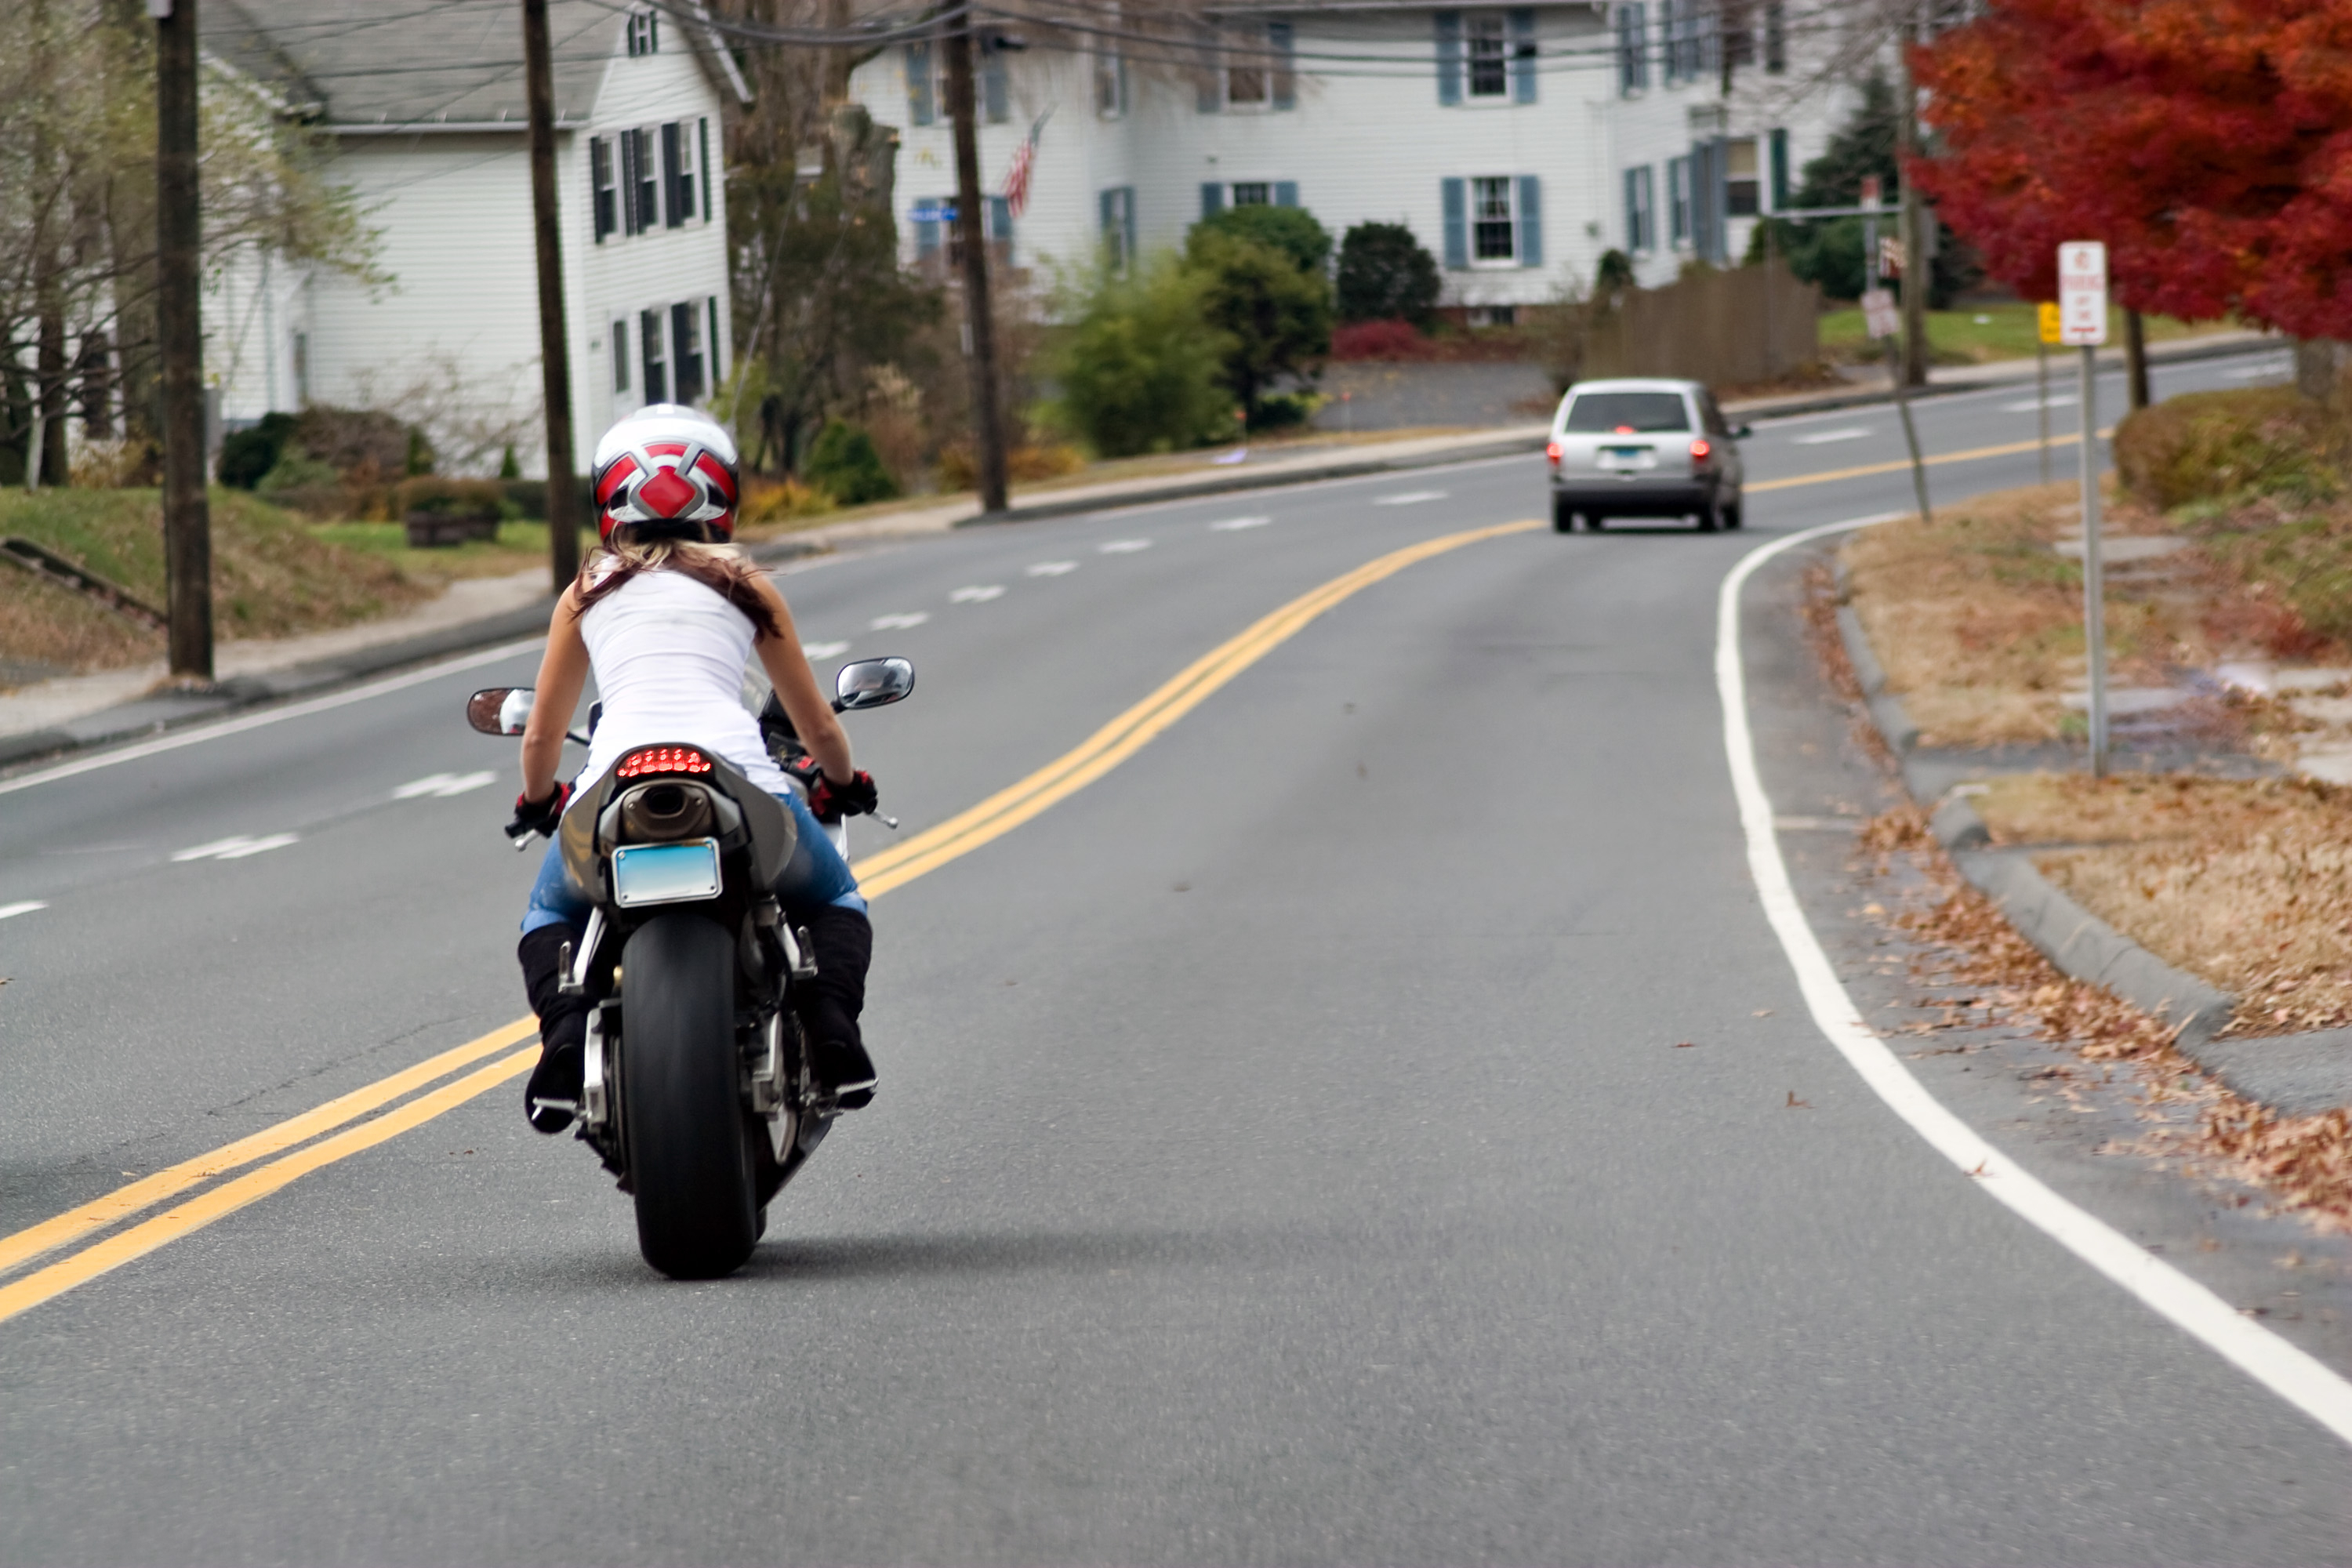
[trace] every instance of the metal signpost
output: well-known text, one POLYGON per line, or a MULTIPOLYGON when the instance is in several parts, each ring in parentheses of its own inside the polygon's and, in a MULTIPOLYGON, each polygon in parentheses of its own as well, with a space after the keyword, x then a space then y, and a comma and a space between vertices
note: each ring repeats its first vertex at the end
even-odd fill
POLYGON ((2058 254, 2060 333, 2063 343, 2080 347, 2080 454, 2084 554, 2084 625, 2088 684, 2088 724, 2092 770, 2095 777, 2105 777, 2107 762, 2106 669, 2095 383, 2096 347, 2105 342, 2107 327, 2106 260, 2104 243, 2085 241, 2061 244, 2058 254))
POLYGON ((1900 417, 1911 459, 1916 495, 1922 521, 1932 522, 1922 455, 1909 407, 1902 367, 1896 345, 1902 323, 1895 296, 1881 285, 1865 289, 1862 299, 1867 335, 1882 342, 1887 357, 1892 392, 1900 417))

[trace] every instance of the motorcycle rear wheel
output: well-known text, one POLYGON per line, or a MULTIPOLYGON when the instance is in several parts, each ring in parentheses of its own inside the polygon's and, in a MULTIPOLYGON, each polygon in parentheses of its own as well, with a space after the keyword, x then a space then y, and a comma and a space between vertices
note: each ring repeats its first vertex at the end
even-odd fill
POLYGON ((759 1235, 753 1159, 740 1097, 738 1053, 734 1034, 736 942, 728 931, 698 913, 676 912, 655 917, 631 935, 623 952, 625 1069, 622 1077, 625 1126, 641 1254, 651 1267, 674 1279, 711 1279, 730 1274, 746 1260, 759 1235))

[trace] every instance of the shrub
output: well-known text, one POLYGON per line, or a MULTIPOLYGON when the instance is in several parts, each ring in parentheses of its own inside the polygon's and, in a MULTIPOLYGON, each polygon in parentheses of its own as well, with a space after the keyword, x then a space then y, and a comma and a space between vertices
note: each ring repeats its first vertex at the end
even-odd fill
POLYGON ((279 412, 266 415, 256 426, 226 436, 215 467, 216 480, 225 487, 251 490, 277 466, 295 431, 296 417, 279 412))
POLYGON ((1329 233, 1308 211, 1297 207, 1254 205, 1223 209, 1195 224, 1192 233, 1212 232, 1224 234, 1276 250, 1289 257, 1300 270, 1320 275, 1327 270, 1334 246, 1329 233))
MULTIPOLYGON (((1073 472, 1084 466, 1084 458, 1076 448, 1062 443, 1014 445, 1007 453, 1007 478, 1012 482, 1033 482, 1073 472)), ((978 463, 969 442, 955 442, 941 449, 938 458, 938 472, 943 488, 956 492, 978 488, 978 463)))
POLYGON ((2198 500, 2244 494, 2294 494, 2315 499, 2336 494, 2339 479, 2331 460, 2334 433, 2324 408, 2288 388, 2251 388, 2181 395, 2132 414, 2117 426, 2113 445, 2119 475, 2128 490, 2165 510, 2198 500))
POLYGON ((1063 288, 1062 314, 1070 324, 1050 356, 1060 396, 1046 411, 1050 419, 1104 456, 1116 457, 1194 446, 1228 429, 1229 404, 1217 384, 1226 339, 1203 320, 1203 281, 1170 256, 1160 255, 1137 266, 1126 277, 1101 270, 1063 288))
POLYGON ((329 465, 347 479, 362 486, 392 480, 409 473, 412 430, 395 416, 378 410, 311 405, 296 417, 291 437, 309 455, 329 465))
POLYGON ((1368 222, 1349 227, 1340 244, 1337 274, 1337 310, 1341 321, 1362 323, 1398 318, 1425 331, 1433 323, 1443 280, 1435 259, 1405 225, 1368 222))
POLYGON ((1341 362, 1419 360, 1428 356, 1433 344, 1409 320, 1390 319, 1384 320, 1349 321, 1336 328, 1332 335, 1331 359, 1341 362))
POLYGON ((453 479, 428 475, 411 478, 394 487, 392 503, 395 514, 403 519, 414 513, 453 519, 486 521, 502 518, 507 511, 504 488, 496 480, 453 479))
POLYGON ((332 464, 314 458, 301 446, 290 443, 285 447, 276 461, 258 479, 253 487, 260 495, 272 496, 293 490, 339 485, 342 476, 332 464))
POLYGON ((1322 394, 1310 392, 1272 394, 1262 397, 1248 423, 1248 429, 1265 432, 1297 427, 1306 425, 1328 399, 1322 394))
MULTIPOLYGON (((499 485, 512 517, 528 520, 545 520, 547 513, 547 480, 518 479, 503 479, 499 485)), ((581 504, 588 504, 590 498, 587 486, 583 483, 577 487, 581 504)))
POLYGON ((746 477, 744 497, 739 510, 739 522, 744 525, 760 526, 828 514, 835 510, 835 502, 827 493, 793 479, 771 481, 746 477))
POLYGON ((843 505, 856 505, 893 498, 899 489, 882 462, 870 437, 863 429, 837 419, 826 423, 813 444, 802 467, 803 478, 843 505))
POLYGON ((1332 288, 1322 273, 1301 270, 1287 253, 1204 224, 1194 226, 1187 242, 1187 266, 1201 278, 1202 315, 1224 336, 1223 383, 1249 419, 1255 417, 1264 393, 1280 377, 1312 375, 1331 346, 1332 288))

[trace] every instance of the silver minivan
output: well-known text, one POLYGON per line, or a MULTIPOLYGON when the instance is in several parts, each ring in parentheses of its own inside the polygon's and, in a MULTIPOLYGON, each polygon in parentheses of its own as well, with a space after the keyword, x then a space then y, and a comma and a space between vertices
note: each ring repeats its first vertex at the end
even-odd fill
POLYGON ((1565 533, 1580 524, 1598 531, 1608 518, 1667 517, 1692 519, 1701 531, 1740 528, 1743 521, 1743 468, 1737 443, 1749 429, 1730 426, 1708 388, 1697 382, 1658 378, 1626 378, 1579 382, 1565 394, 1554 418, 1547 448, 1554 528, 1565 533))

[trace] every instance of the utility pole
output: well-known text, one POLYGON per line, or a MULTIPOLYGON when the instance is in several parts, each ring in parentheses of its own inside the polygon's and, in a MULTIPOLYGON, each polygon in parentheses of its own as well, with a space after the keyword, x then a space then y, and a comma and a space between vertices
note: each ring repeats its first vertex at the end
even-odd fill
POLYGON ((942 38, 947 75, 948 107, 952 120, 958 181, 955 229, 961 247, 972 407, 982 512, 1001 513, 1008 508, 1005 444, 999 403, 984 219, 978 154, 971 11, 967 11, 950 25, 942 38))
POLYGON ((157 317, 163 414, 163 512, 171 675, 184 683, 210 685, 214 674, 210 551, 199 293, 200 222, 198 168, 197 0, 149 0, 157 25, 157 317))
POLYGON ((571 408, 567 332, 561 264, 559 217, 554 169, 554 140, 551 57, 546 0, 522 0, 528 115, 541 346, 551 576, 554 591, 561 594, 578 575, 580 517, 571 408))
POLYGON ((1902 254, 1900 304, 1903 317, 1902 358, 1897 384, 1915 387, 1927 384, 1928 347, 1927 340, 1926 313, 1929 278, 1927 249, 1921 237, 1921 219, 1925 214, 1909 165, 1917 150, 1916 93, 1907 51, 1916 34, 1913 18, 1907 16, 1897 31, 1898 95, 1896 131, 1900 205, 1897 225, 1902 254))

